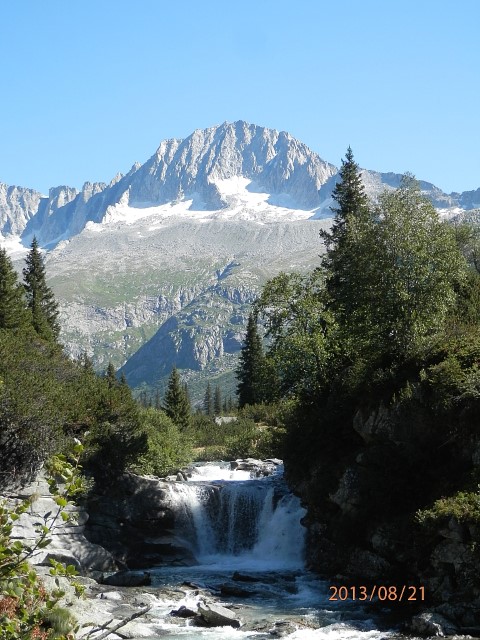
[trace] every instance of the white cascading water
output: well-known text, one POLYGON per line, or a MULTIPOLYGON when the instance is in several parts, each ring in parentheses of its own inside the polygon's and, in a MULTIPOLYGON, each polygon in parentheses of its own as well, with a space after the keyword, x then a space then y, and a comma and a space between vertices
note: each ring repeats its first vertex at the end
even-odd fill
POLYGON ((329 602, 329 585, 304 569, 303 559, 305 530, 300 523, 305 513, 298 498, 290 493, 279 468, 277 473, 261 479, 253 478, 248 471, 234 471, 221 462, 196 467, 189 480, 168 483, 170 505, 175 515, 175 536, 178 542, 192 551, 197 561, 197 565, 160 567, 152 570, 157 584, 175 588, 175 592, 185 591, 185 584, 193 583, 238 601, 248 597, 248 606, 236 604, 235 610, 244 628, 216 627, 210 628, 196 627, 189 621, 179 625, 178 618, 172 623, 169 612, 182 606, 195 610, 199 601, 205 599, 205 592, 189 591, 182 601, 168 599, 156 613, 162 619, 162 637, 175 639, 181 637, 190 640, 247 640, 260 632, 260 637, 271 637, 277 629, 290 640, 396 640, 404 637, 397 633, 378 630, 369 610, 364 612, 359 602, 329 602), (237 584, 233 571, 245 572, 253 580, 251 585, 237 584), (235 589, 230 597, 225 587, 235 589), (234 595, 237 588, 244 595, 234 595))
POLYGON ((248 471, 232 471, 223 467, 210 465, 199 468, 188 482, 176 482, 169 485, 170 497, 175 509, 176 531, 178 538, 188 544, 200 564, 226 563, 230 565, 254 567, 260 569, 288 568, 292 569, 303 567, 304 537, 305 531, 300 522, 305 513, 298 498, 289 492, 281 474, 253 480, 248 471))

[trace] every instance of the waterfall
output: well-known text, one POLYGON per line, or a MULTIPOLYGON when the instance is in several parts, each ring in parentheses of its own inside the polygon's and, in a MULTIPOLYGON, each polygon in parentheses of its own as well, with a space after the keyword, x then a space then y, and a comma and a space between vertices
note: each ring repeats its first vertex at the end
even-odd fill
POLYGON ((300 522, 305 513, 298 498, 290 493, 281 474, 259 479, 248 479, 236 480, 234 474, 227 475, 224 468, 217 467, 220 480, 211 481, 215 473, 211 465, 208 471, 195 474, 192 482, 173 482, 169 485, 170 497, 175 513, 175 533, 178 539, 187 544, 200 564, 235 562, 240 566, 257 566, 264 569, 281 567, 298 568, 303 566, 304 530, 300 522), (210 481, 197 479, 208 477, 210 481))

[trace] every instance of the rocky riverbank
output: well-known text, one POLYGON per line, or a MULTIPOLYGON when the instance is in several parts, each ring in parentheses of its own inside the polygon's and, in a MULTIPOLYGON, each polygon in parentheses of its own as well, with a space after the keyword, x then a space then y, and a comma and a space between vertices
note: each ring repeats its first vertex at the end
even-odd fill
MULTIPOLYGON (((113 586, 100 583, 90 578, 80 577, 76 579, 85 587, 85 595, 78 599, 67 578, 60 578, 60 586, 66 593, 60 603, 71 612, 79 623, 77 638, 89 637, 93 639, 110 629, 109 640, 123 640, 133 638, 156 638, 186 627, 228 627, 254 633, 257 640, 285 637, 299 630, 316 629, 320 626, 307 616, 290 614, 275 619, 272 615, 268 616, 261 610, 239 602, 238 592, 235 603, 217 589, 201 587, 193 582, 185 581, 173 588, 159 586, 153 587, 145 586, 137 587, 113 586)), ((272 581, 272 577, 261 576, 255 577, 238 573, 231 576, 230 586, 235 585, 241 590, 241 585, 248 581, 251 597, 265 587, 264 580, 272 581)), ((39 567, 39 572, 47 587, 53 588, 55 584, 46 567, 39 567)), ((129 572, 122 575, 126 581, 145 574, 129 572)))
MULTIPOLYGON (((75 520, 55 526, 52 531, 52 542, 47 549, 35 554, 32 560, 47 586, 55 585, 49 573, 50 558, 73 565, 80 573, 78 580, 85 588, 85 598, 78 598, 66 579, 60 578, 65 594, 63 603, 77 618, 81 626, 79 637, 93 631, 93 638, 120 624, 122 631, 110 638, 158 637, 165 625, 230 626, 265 634, 265 638, 285 636, 300 628, 312 628, 323 625, 298 615, 266 620, 250 609, 249 603, 263 597, 271 597, 272 591, 299 596, 299 586, 294 575, 282 577, 281 573, 250 576, 235 572, 223 578, 212 588, 186 580, 173 587, 155 583, 155 572, 143 570, 152 567, 190 567, 193 575, 196 562, 189 545, 181 542, 175 532, 175 510, 179 506, 172 498, 172 487, 181 488, 189 474, 198 473, 196 469, 183 469, 176 482, 125 474, 106 493, 92 495, 88 504, 88 515, 85 507, 71 507, 75 520)), ((363 531, 365 538, 345 535, 346 512, 351 513, 352 505, 362 506, 351 498, 359 495, 357 481, 346 482, 346 475, 355 480, 355 468, 339 476, 339 489, 327 498, 338 507, 335 519, 319 500, 303 520, 308 530, 307 556, 310 566, 337 585, 412 585, 420 597, 420 586, 425 587, 426 597, 402 607, 389 604, 397 619, 403 616, 411 632, 420 635, 479 634, 477 601, 463 593, 452 596, 452 589, 461 571, 465 571, 467 587, 471 589, 475 579, 468 572, 476 560, 467 537, 472 532, 452 520, 441 532, 435 546, 422 567, 412 533, 402 519, 374 523, 363 531), (431 593, 438 595, 439 584, 443 589, 444 602, 433 600, 431 593), (408 572, 401 569, 410 561, 408 572)), ((30 512, 23 515, 15 525, 14 536, 20 539, 34 539, 34 522, 57 510, 45 480, 41 477, 31 485, 9 496, 14 501, 35 495, 30 512)), ((247 472, 260 478, 275 471, 281 461, 242 460, 231 463, 230 469, 247 472)), ((318 485, 304 479, 296 488, 310 501, 318 485)), ((219 485, 205 481, 202 485, 215 493, 219 485)), ((323 586, 320 598, 328 602, 327 587, 323 586)))

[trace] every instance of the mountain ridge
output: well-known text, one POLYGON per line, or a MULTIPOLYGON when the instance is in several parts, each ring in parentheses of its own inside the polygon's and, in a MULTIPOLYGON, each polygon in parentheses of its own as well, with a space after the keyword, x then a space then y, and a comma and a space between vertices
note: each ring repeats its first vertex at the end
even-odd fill
MULTIPOLYGON (((281 196, 285 207, 297 210, 312 211, 312 217, 322 217, 329 214, 332 192, 339 171, 335 166, 325 161, 306 145, 286 132, 259 126, 241 120, 195 131, 185 139, 173 138, 161 141, 154 154, 143 164, 135 163, 126 175, 117 174, 109 184, 98 182, 86 182, 80 190, 66 186, 51 187, 47 197, 32 189, 0 183, 0 239, 16 237, 26 247, 35 234, 43 247, 49 249, 83 231, 88 223, 102 223, 110 208, 126 202, 132 209, 162 205, 182 199, 191 199, 190 210, 218 211, 227 208, 228 204, 217 183, 236 177, 242 177, 251 180, 252 190, 259 189, 269 194, 273 204, 281 196)), ((459 193, 447 194, 430 182, 420 181, 421 188, 439 209, 452 210, 469 210, 480 206, 480 189, 459 193)), ((398 186, 401 176, 393 173, 382 173, 364 169, 362 173, 368 192, 374 196, 382 189, 398 186)))

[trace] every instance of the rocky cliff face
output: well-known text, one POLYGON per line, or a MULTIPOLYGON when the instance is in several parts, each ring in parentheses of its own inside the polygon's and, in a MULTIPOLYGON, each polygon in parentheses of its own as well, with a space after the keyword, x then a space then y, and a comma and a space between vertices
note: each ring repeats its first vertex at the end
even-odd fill
POLYGON ((46 203, 41 194, 33 190, 14 186, 9 186, 0 182, 0 233, 3 237, 14 236, 20 236, 26 227, 28 223, 34 216, 42 213, 46 203))
POLYGON ((336 173, 335 167, 323 161, 305 145, 284 132, 279 132, 238 121, 203 130, 198 130, 185 140, 169 140, 162 143, 155 154, 134 176, 129 191, 130 204, 146 203, 160 203, 175 200, 181 194, 190 195, 194 193, 206 209, 221 209, 227 205, 215 183, 238 176, 254 180, 269 194, 289 194, 297 205, 310 209, 319 205, 318 189, 327 179, 336 173))

